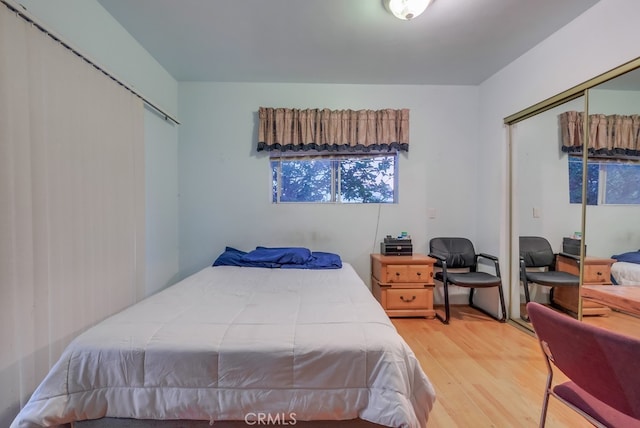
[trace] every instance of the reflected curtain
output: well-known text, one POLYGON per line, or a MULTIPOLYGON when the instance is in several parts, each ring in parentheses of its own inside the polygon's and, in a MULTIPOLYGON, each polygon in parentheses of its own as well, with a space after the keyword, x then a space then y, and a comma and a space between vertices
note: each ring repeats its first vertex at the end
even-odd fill
POLYGON ((297 109, 259 107, 258 151, 305 151, 309 150, 339 152, 359 152, 382 151, 408 151, 409 143, 409 109, 358 110, 297 109))
MULTIPOLYGON (((589 135, 588 150, 590 155, 609 156, 640 156, 640 115, 616 115, 592 114, 588 116, 589 135)), ((568 111, 560 115, 560 122, 562 146, 562 151, 570 153, 582 153, 584 142, 584 112, 568 111)))
POLYGON ((0 4, 0 393, 0 426, 7 427, 72 338, 90 326, 136 301, 144 292, 144 108, 141 100, 37 28, 0 4))

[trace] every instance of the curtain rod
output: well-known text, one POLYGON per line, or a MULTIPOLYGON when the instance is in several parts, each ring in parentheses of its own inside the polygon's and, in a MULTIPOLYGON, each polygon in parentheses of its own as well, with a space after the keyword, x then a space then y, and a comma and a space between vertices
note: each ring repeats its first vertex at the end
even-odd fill
POLYGON ((147 99, 130 86, 126 84, 92 60, 43 26, 43 25, 37 22, 35 18, 27 15, 27 12, 20 10, 20 6, 26 10, 23 5, 17 6, 13 5, 7 0, 0 0, 8 9, 15 13, 23 19, 33 25, 41 31, 66 48, 124 88, 142 100, 144 104, 157 113, 167 121, 170 121, 179 126, 180 122, 174 117, 147 99))

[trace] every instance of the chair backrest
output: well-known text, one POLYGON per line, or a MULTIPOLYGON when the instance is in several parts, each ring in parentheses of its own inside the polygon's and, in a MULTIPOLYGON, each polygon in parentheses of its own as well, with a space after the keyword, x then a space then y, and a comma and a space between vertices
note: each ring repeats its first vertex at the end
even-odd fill
POLYGON ((476 254, 472 243, 468 238, 454 237, 438 237, 431 239, 429 245, 431 254, 434 254, 446 259, 447 268, 471 268, 475 267, 476 259, 476 254))
POLYGON ((526 267, 550 267, 551 271, 555 265, 555 255, 549 242, 544 237, 530 236, 519 236, 519 252, 520 256, 524 261, 526 267))
POLYGON ((640 371, 637 366, 640 355, 640 340, 620 334, 579 321, 565 314, 561 314, 539 303, 532 302, 527 304, 527 312, 541 345, 551 354, 551 362, 572 381, 594 397, 617 410, 635 418, 640 418, 640 371))

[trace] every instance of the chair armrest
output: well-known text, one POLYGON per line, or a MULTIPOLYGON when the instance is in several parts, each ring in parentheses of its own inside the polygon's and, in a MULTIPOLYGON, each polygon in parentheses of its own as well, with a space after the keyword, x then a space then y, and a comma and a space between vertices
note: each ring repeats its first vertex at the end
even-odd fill
POLYGON ((524 282, 522 283, 526 282, 526 264, 524 258, 525 257, 520 257, 519 260, 520 280, 524 282))
POLYGON ((485 253, 480 253, 476 255, 476 266, 480 258, 485 258, 489 260, 493 261, 495 272, 497 277, 501 277, 500 269, 499 264, 499 259, 495 256, 485 253))
POLYGON ((442 262, 446 262, 446 259, 444 257, 431 253, 427 255, 428 256, 436 259, 442 262))
POLYGON ((432 253, 430 253, 429 256, 434 258, 439 261, 437 263, 436 261, 436 266, 440 267, 442 270, 443 278, 446 283, 447 277, 447 265, 446 258, 432 253))
POLYGON ((498 261, 498 258, 495 256, 485 253, 479 253, 478 256, 483 257, 489 259, 493 261, 498 261))
POLYGON ((558 255, 572 259, 578 261, 580 261, 580 256, 563 252, 560 252, 556 254, 558 255))

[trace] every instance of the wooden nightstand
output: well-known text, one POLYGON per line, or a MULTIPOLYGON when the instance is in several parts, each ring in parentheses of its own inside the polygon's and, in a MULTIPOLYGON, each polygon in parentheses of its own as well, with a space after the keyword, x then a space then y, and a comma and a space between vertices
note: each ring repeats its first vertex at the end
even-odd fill
MULTIPOLYGON (((611 285, 611 277, 610 273, 611 265, 615 260, 607 258, 600 258, 587 256, 584 261, 583 285, 611 285)), ((552 302, 562 308, 577 314, 578 308, 579 291, 577 288, 563 287, 555 287, 553 293, 553 298, 552 302)), ((578 261, 572 258, 561 255, 558 255, 556 259, 556 269, 574 274, 579 276, 579 268, 578 261)), ((583 300, 583 315, 608 315, 611 310, 610 308, 591 301, 583 300)))
POLYGON ((372 293, 385 310, 389 317, 408 317, 421 316, 431 318, 435 317, 435 312, 433 308, 433 290, 434 286, 433 267, 436 260, 426 255, 416 254, 409 256, 388 256, 380 254, 371 254, 371 281, 372 293))

